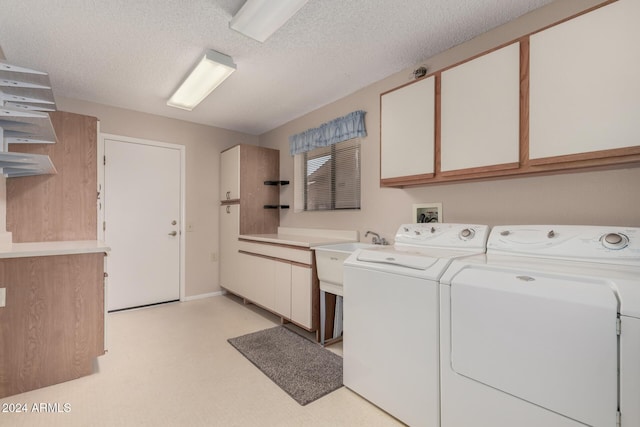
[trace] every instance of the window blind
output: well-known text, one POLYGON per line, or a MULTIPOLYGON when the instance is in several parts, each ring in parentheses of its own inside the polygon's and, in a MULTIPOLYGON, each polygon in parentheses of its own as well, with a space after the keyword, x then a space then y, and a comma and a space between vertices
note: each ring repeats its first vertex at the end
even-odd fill
POLYGON ((301 163, 296 169, 299 175, 295 180, 303 185, 298 186, 300 193, 296 198, 302 206, 296 206, 296 210, 316 211, 323 210, 360 209, 360 195, 361 179, 360 166, 361 160, 359 139, 353 139, 347 141, 316 149, 297 155, 296 159, 301 163))

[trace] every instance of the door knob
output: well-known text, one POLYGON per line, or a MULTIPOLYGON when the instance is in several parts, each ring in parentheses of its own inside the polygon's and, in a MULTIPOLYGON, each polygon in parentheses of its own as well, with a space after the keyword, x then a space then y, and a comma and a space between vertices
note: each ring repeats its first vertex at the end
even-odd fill
POLYGON ((175 231, 171 231, 171 232, 167 234, 171 236, 176 236, 177 234, 177 232, 175 231))

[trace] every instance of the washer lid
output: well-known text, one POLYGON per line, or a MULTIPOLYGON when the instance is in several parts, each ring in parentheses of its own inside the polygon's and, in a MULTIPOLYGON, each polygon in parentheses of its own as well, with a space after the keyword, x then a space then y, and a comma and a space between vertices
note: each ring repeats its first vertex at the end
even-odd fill
POLYGON ((357 261, 367 262, 387 264, 414 269, 419 270, 426 270, 435 264, 438 259, 433 257, 415 255, 411 255, 400 252, 374 251, 375 250, 361 250, 357 255, 357 261))

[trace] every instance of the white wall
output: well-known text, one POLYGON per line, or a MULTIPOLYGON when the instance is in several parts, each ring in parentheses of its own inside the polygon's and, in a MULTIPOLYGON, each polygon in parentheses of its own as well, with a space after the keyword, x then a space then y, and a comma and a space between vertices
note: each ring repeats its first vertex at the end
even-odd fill
MULTIPOLYGON (((381 188, 379 184, 380 152, 379 130, 380 122, 379 94, 412 80, 411 69, 402 71, 331 104, 303 116, 261 136, 260 145, 280 149, 281 179, 293 180, 293 159, 288 153, 288 137, 355 110, 365 110, 368 136, 362 140, 362 207, 360 211, 308 212, 295 213, 292 209, 281 212, 281 225, 292 227, 338 228, 359 230, 363 237, 365 230, 372 230, 392 239, 400 223, 412 222, 411 209, 413 203, 442 202, 445 222, 479 223, 488 225, 533 223, 566 224, 598 224, 640 226, 640 192, 636 189, 640 178, 640 170, 637 166, 617 169, 531 177, 506 178, 464 183, 439 184, 407 189, 381 188)), ((558 1, 416 65, 426 65, 431 73, 551 24, 602 2, 594 0, 564 0, 558 1)), ((293 205, 293 185, 282 190, 282 203, 293 205)))
POLYGON ((258 137, 226 130, 98 104, 62 98, 56 98, 58 110, 98 117, 100 124, 100 132, 182 145, 186 146, 186 221, 193 225, 193 231, 184 233, 186 250, 185 258, 186 270, 185 296, 190 297, 221 291, 218 282, 218 262, 211 262, 211 253, 219 253, 218 242, 219 184, 219 153, 226 148, 240 143, 257 145, 258 137))

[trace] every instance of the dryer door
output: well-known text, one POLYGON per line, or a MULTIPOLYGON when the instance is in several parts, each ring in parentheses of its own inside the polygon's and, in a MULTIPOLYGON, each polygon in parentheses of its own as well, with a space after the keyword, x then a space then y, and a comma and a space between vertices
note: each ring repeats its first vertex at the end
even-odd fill
POLYGON ((451 363, 454 370, 460 374, 540 406, 591 426, 615 426, 618 401, 618 363, 617 330, 618 297, 606 281, 587 278, 568 277, 545 273, 526 273, 482 267, 469 267, 456 274, 451 286, 451 363))

